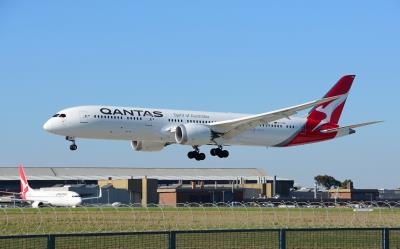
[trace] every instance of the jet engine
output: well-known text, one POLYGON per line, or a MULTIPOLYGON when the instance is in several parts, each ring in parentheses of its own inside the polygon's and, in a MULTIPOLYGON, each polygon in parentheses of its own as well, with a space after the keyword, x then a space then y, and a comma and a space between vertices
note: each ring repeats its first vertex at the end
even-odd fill
POLYGON ((149 141, 131 141, 131 147, 136 151, 142 151, 146 152, 161 151, 165 146, 165 144, 164 143, 149 141))
POLYGON ((43 203, 38 201, 34 201, 31 205, 32 205, 32 208, 39 208, 43 206, 43 203))
POLYGON ((199 124, 183 124, 176 127, 175 135, 175 139, 177 143, 187 145, 185 144, 192 145, 203 145, 211 143, 212 137, 212 132, 207 126, 199 124))

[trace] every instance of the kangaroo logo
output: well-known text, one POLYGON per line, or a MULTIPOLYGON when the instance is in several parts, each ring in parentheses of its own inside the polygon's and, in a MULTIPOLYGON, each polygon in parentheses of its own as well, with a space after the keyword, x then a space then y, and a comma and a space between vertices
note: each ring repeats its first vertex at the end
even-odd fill
POLYGON ((20 166, 20 178, 21 190, 21 194, 23 199, 26 199, 26 195, 29 190, 29 186, 24 173, 22 166, 20 166))
POLYGON ((27 182, 25 182, 25 181, 21 179, 22 189, 22 196, 25 200, 26 196, 26 195, 29 189, 27 182))
POLYGON ((337 107, 345 101, 347 97, 347 94, 344 95, 331 102, 327 105, 324 108, 323 105, 317 107, 317 108, 314 110, 324 114, 325 114, 325 118, 321 120, 317 126, 311 131, 314 131, 318 129, 318 128, 325 124, 330 123, 331 118, 332 114, 337 108, 337 107))

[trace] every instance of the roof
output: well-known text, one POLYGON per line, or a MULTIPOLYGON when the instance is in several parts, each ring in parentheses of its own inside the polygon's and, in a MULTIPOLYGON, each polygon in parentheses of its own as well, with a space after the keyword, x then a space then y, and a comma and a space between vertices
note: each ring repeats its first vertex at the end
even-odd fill
MULTIPOLYGON (((265 171, 263 169, 251 168, 145 168, 123 167, 25 167, 25 173, 29 181, 30 180, 95 180, 106 179, 110 177, 113 179, 139 179, 145 177, 161 180, 234 180, 242 178, 249 180, 258 180, 262 178, 269 180, 274 178, 267 176, 265 171)), ((0 180, 19 180, 19 174, 18 167, 0 167, 0 180)), ((283 180, 287 179, 279 179, 283 180)))

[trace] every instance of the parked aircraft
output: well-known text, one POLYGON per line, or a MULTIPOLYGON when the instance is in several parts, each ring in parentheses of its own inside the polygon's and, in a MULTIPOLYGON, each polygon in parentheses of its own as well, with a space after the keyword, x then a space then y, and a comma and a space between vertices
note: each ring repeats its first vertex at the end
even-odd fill
POLYGON ((83 200, 93 199, 97 199, 102 197, 102 192, 100 187, 99 190, 99 196, 95 197, 82 198, 79 194, 73 191, 61 191, 51 190, 33 189, 30 187, 24 172, 23 166, 21 164, 19 167, 21 193, 4 192, 6 193, 17 194, 21 196, 21 199, 16 198, 12 198, 13 201, 20 201, 27 202, 31 204, 33 208, 38 208, 41 206, 46 205, 62 207, 75 207, 81 205, 83 200))

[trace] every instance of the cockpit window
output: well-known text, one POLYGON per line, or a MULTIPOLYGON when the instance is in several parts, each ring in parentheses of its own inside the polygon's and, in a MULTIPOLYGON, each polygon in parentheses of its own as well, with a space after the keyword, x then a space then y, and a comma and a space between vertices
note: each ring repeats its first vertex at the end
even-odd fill
POLYGON ((79 197, 79 195, 72 195, 72 197, 79 197))
POLYGON ((60 114, 59 117, 64 118, 66 117, 66 114, 60 114))
POLYGON ((59 115, 60 114, 56 114, 51 117, 58 117, 59 115))

